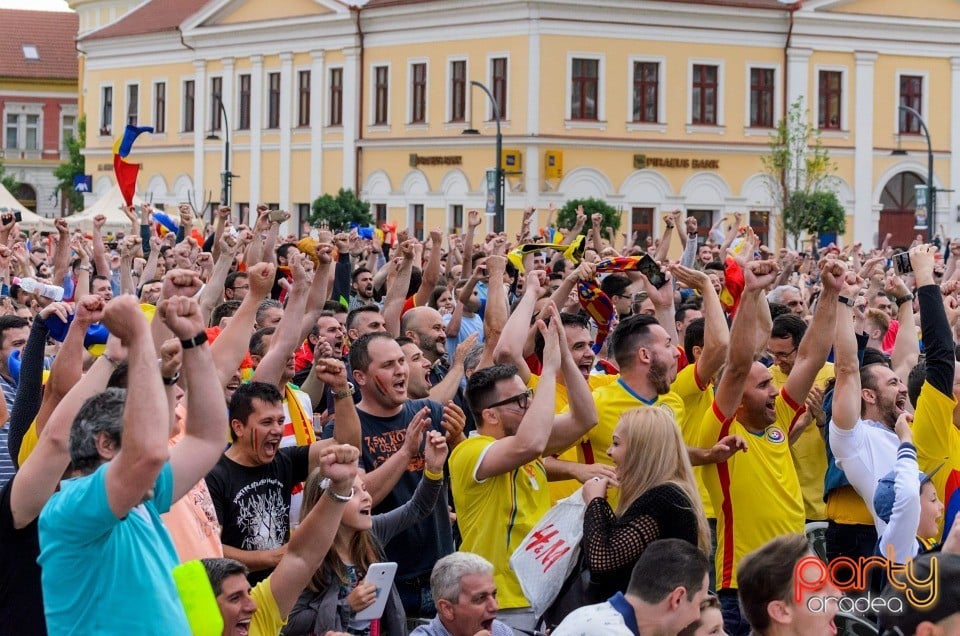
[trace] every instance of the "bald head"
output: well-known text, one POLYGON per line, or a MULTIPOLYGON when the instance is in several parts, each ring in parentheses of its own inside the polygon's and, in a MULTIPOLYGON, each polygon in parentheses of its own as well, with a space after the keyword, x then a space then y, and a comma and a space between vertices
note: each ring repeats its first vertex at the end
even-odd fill
POLYGON ((404 314, 401 323, 401 330, 402 334, 414 341, 420 348, 426 358, 432 362, 436 362, 446 354, 446 335, 445 328, 441 314, 435 309, 428 307, 415 307, 404 314))

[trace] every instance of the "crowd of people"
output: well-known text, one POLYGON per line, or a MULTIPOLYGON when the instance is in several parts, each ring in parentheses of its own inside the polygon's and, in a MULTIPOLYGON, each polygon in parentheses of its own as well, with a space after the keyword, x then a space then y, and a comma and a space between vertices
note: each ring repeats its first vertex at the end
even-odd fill
POLYGON ((280 235, 290 216, 260 207, 247 227, 222 206, 207 225, 182 203, 175 230, 154 220, 150 206, 129 207, 130 231, 108 235, 99 216, 88 233, 58 219, 53 234, 21 232, 12 216, 0 218, 0 543, 0 634, 156 634, 428 636, 590 635, 833 634, 843 616, 899 634, 960 634, 960 416, 956 337, 960 332, 960 242, 917 240, 908 250, 852 245, 797 252, 765 246, 749 227, 723 221, 706 233, 678 211, 665 216, 661 237, 617 236, 580 210, 571 228, 533 227, 534 209, 525 210, 518 235, 480 231, 483 216, 471 210, 465 228, 416 240, 407 230, 307 227, 298 235, 280 235), (584 501, 579 553, 547 612, 535 612, 510 558, 553 505, 570 496, 584 501), (933 585, 933 602, 919 602, 916 580, 933 585), (857 569, 861 556, 880 564, 867 574, 857 569), (916 578, 904 583, 896 574, 906 565, 916 578))

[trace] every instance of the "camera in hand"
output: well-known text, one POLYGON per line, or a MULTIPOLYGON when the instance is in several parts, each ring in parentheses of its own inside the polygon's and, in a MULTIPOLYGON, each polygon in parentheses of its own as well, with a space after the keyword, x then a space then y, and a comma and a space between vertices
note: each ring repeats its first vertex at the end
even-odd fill
POLYGON ((899 274, 909 273, 913 271, 908 252, 904 251, 893 255, 893 259, 896 270, 899 274))

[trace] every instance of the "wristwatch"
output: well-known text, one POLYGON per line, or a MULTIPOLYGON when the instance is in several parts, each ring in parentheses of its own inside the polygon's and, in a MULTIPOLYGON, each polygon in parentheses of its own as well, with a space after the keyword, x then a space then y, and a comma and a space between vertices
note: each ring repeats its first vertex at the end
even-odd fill
POLYGON ((854 299, 846 297, 841 295, 842 296, 838 296, 838 302, 846 305, 849 307, 853 308, 855 304, 854 299))
POLYGON ((332 391, 332 393, 334 400, 338 400, 353 396, 355 392, 355 390, 352 384, 348 383, 347 388, 337 391, 332 391))
POLYGON ((348 495, 341 495, 333 491, 330 487, 332 484, 332 480, 326 476, 320 482, 319 486, 330 498, 339 503, 347 503, 351 501, 354 495, 354 490, 352 487, 348 495))
POLYGON ((895 302, 898 307, 902 306, 904 303, 913 301, 914 297, 914 293, 909 293, 905 295, 897 298, 896 297, 895 302))
POLYGON ((178 370, 171 378, 162 377, 162 381, 164 385, 168 386, 172 386, 176 384, 179 380, 181 376, 180 372, 178 370))

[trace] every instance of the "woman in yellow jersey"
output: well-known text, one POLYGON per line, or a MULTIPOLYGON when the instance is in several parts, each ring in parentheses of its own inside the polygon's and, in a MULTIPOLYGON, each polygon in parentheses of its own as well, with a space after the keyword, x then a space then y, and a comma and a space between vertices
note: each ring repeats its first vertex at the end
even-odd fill
POLYGON ((621 494, 616 512, 605 498, 608 480, 596 477, 583 485, 583 496, 587 504, 584 519, 584 535, 582 546, 586 567, 590 570, 591 593, 606 599, 618 591, 624 592, 633 567, 647 546, 654 541, 666 538, 679 538, 698 546, 707 553, 710 545, 710 533, 685 446, 678 426, 665 410, 654 407, 640 407, 624 413, 615 429, 608 453, 615 465, 621 494))

